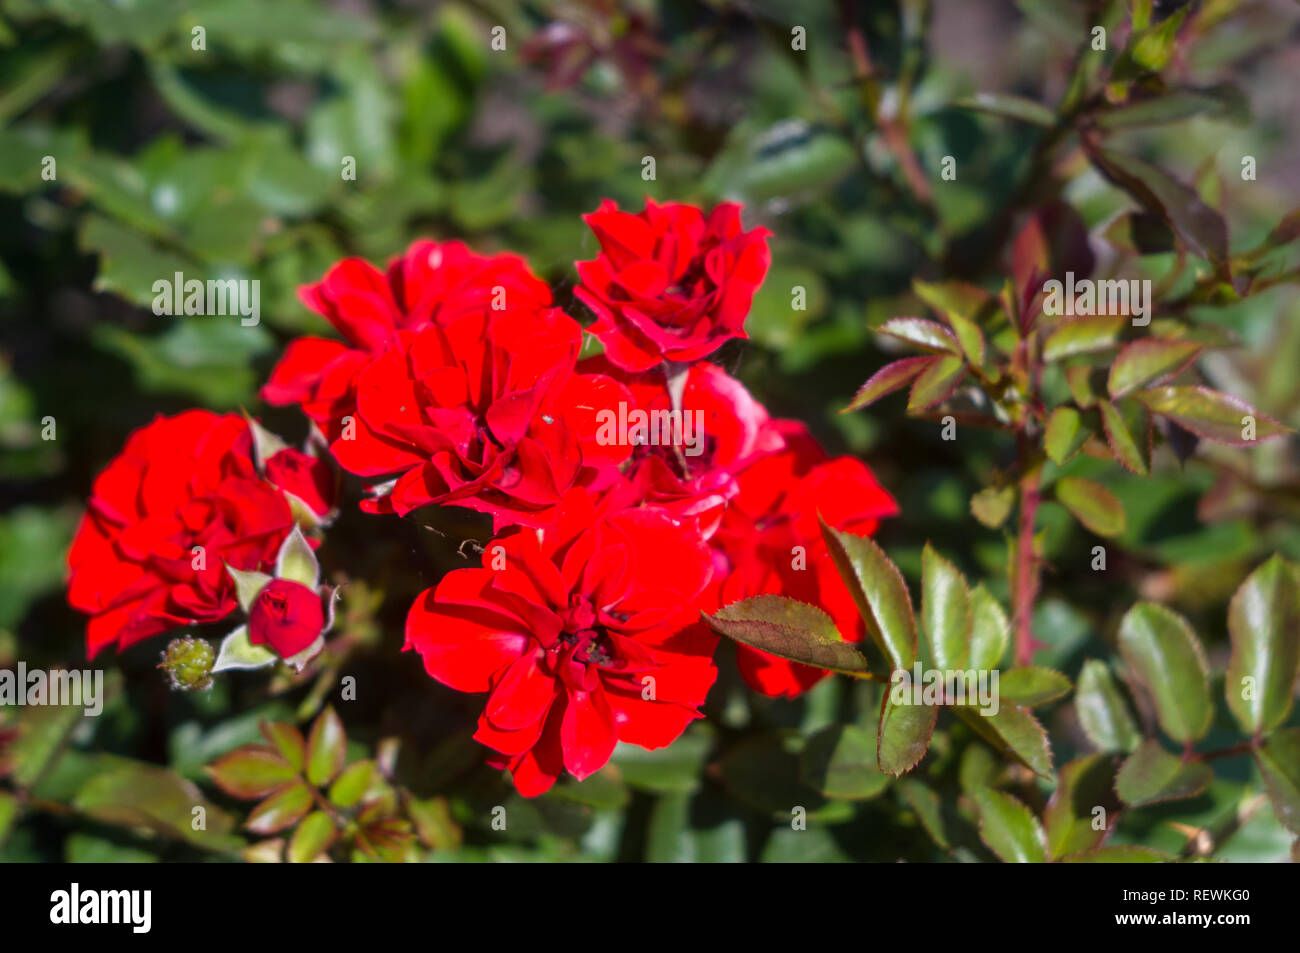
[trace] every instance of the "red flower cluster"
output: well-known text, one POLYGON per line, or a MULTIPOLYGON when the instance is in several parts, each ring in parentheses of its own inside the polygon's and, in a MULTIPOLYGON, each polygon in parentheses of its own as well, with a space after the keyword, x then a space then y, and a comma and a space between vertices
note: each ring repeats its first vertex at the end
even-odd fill
MULTIPOLYGON (((744 322, 769 265, 766 229, 743 230, 738 205, 722 204, 708 214, 690 205, 649 203, 639 215, 606 202, 587 219, 601 247, 596 259, 578 263, 578 296, 597 316, 589 330, 604 346, 604 355, 579 362, 583 331, 517 255, 477 255, 456 242, 418 241, 383 271, 355 258, 339 263, 300 296, 345 339, 301 338, 290 345, 261 393, 270 404, 300 406, 341 468, 374 481, 362 510, 400 515, 428 506, 451 505, 491 515, 496 536, 485 548, 481 568, 452 571, 419 597, 407 616, 406 641, 432 677, 456 690, 488 693, 476 735, 527 796, 544 792, 565 772, 581 779, 604 766, 619 741, 651 748, 670 744, 696 717, 715 676, 715 636, 699 622, 701 611, 760 593, 783 593, 827 606, 847 637, 860 637, 860 620, 820 537, 818 514, 840 529, 866 534, 898 507, 859 460, 828 458, 801 423, 773 419, 743 385, 706 359, 727 340, 745 337, 744 322)), ((255 468, 244 421, 196 412, 141 430, 101 478, 73 554, 72 602, 93 614, 91 645, 126 644, 175 625, 221 618, 236 606, 225 568, 264 571, 303 506, 319 517, 332 507, 334 477, 309 456, 281 449, 255 468), (190 569, 187 553, 194 542, 214 547, 207 570, 190 569)), ((319 594, 301 583, 275 579, 249 605, 248 641, 288 656, 312 643, 324 629, 319 594)), ((742 649, 740 668, 749 685, 769 695, 795 695, 825 673, 742 649)))
POLYGON ((161 417, 132 434, 122 452, 95 480, 92 496, 69 553, 69 603, 92 616, 86 633, 89 656, 116 642, 119 649, 177 626, 221 620, 236 608, 235 587, 225 567, 257 572, 272 564, 294 521, 284 492, 258 474, 252 456, 253 441, 248 424, 242 417, 192 410, 170 418, 161 417))

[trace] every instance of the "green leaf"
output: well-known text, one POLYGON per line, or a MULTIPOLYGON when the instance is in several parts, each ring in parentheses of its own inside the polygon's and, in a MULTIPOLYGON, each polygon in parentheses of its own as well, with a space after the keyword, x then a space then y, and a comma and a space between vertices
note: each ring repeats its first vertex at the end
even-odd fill
POLYGON ((1128 46, 1116 64, 1114 77, 1123 79, 1139 71, 1159 72, 1169 64, 1177 47, 1177 32, 1188 12, 1188 8, 1184 7, 1159 22, 1147 27, 1130 38, 1128 46))
POLYGON ((1164 416, 1189 431, 1205 439, 1234 446, 1248 446, 1257 441, 1272 439, 1290 433, 1290 429, 1256 410, 1252 406, 1236 397, 1199 386, 1167 386, 1139 392, 1135 397, 1154 413, 1164 416), (1248 417, 1254 418, 1255 435, 1253 440, 1244 435, 1248 417))
POLYGON ((1073 407, 1063 406, 1055 409, 1049 417, 1045 430, 1044 445, 1049 459, 1058 465, 1063 465, 1094 435, 1095 429, 1087 424, 1083 415, 1073 407))
POLYGON ((296 726, 283 722, 264 722, 259 727, 262 735, 277 748, 281 755, 296 771, 301 772, 305 764, 305 740, 296 726))
POLYGON ((1080 365, 1066 368, 1065 373, 1067 382, 1072 398, 1080 408, 1091 408, 1099 402, 1105 392, 1106 371, 1102 368, 1080 365))
POLYGON ((1046 834, 1038 820, 1024 804, 1010 795, 985 787, 971 795, 979 814, 979 828, 981 840, 1001 860, 1008 863, 1044 863, 1048 858, 1046 834))
POLYGON ((1099 536, 1112 537, 1122 534, 1126 527, 1125 513, 1121 503, 1109 490, 1094 481, 1073 477, 1063 477, 1057 483, 1055 489, 1057 499, 1088 529, 1099 536))
POLYGON ((1274 732, 1254 753, 1255 761, 1273 805, 1278 820, 1287 830, 1300 836, 1300 727, 1293 727, 1274 732))
POLYGON ((1077 355, 1107 350, 1115 346, 1120 334, 1129 323, 1130 317, 1122 315, 1101 315, 1094 316, 1062 318, 1048 333, 1043 346, 1043 360, 1052 362, 1077 355))
POLYGON ((718 765, 718 778, 733 795, 769 817, 782 820, 788 825, 795 807, 805 808, 809 817, 842 818, 852 816, 854 808, 850 801, 830 801, 800 780, 800 751, 803 739, 791 732, 764 731, 758 734, 751 734, 727 750, 718 765))
POLYGON ((827 726, 807 740, 800 759, 800 773, 803 781, 829 798, 858 800, 870 798, 880 793, 889 783, 889 778, 878 767, 876 741, 870 733, 855 725, 839 724, 827 726))
POLYGON ((940 798, 936 792, 925 783, 914 778, 904 778, 898 782, 897 789, 904 802, 916 813, 926 831, 938 846, 944 850, 951 849, 944 827, 940 798))
POLYGON ((249 639, 248 625, 241 625, 224 638, 220 646, 217 658, 212 669, 213 673, 237 669, 257 669, 270 665, 276 661, 278 657, 272 650, 262 645, 253 645, 249 639))
POLYGON ((991 487, 983 489, 972 496, 970 504, 971 513, 977 520, 990 529, 996 529, 1004 523, 1009 515, 1015 499, 1015 487, 991 487))
POLYGON ((1200 342, 1184 339, 1146 338, 1128 343, 1120 351, 1111 367, 1108 380, 1108 391, 1112 398, 1118 398, 1137 388, 1180 372, 1199 354, 1203 347, 1200 342))
POLYGON ((264 587, 271 581, 272 577, 264 573, 238 570, 225 563, 227 572, 236 584, 237 600, 241 609, 247 614, 250 610, 253 602, 264 587))
POLYGON ((869 672, 869 662, 852 644, 843 641, 830 616, 818 608, 783 596, 762 595, 727 605, 712 615, 702 614, 705 621, 718 633, 746 645, 777 656, 827 670, 850 674, 869 672))
POLYGON ((246 829, 259 834, 271 834, 285 829, 295 824, 310 810, 314 803, 311 790, 305 783, 297 783, 271 796, 254 808, 245 823, 246 829))
POLYGON ((1056 120, 1055 114, 1045 106, 1032 100, 1009 94, 981 92, 969 97, 956 100, 950 104, 955 108, 975 110, 1048 128, 1054 127, 1056 120))
POLYGON ((350 808, 359 803, 377 776, 376 764, 370 760, 363 760, 347 766, 332 784, 328 794, 329 801, 339 807, 350 808))
POLYGON ((18 816, 19 808, 17 799, 13 794, 0 789, 0 846, 4 842, 18 816))
POLYGON ((1022 666, 1001 673, 999 680, 1000 697, 1016 706, 1031 708, 1061 698, 1070 691, 1071 683, 1067 677, 1053 669, 1037 666, 1022 666))
POLYGON ((952 356, 932 358, 929 364, 914 381, 909 396, 908 407, 910 411, 924 410, 937 405, 948 399, 960 384, 966 374, 967 367, 962 357, 952 356))
POLYGON ((287 858, 291 863, 310 863, 326 851, 337 835, 333 822, 328 815, 321 811, 316 811, 305 817, 295 832, 288 845, 287 858))
POLYGON ((965 579, 952 563, 940 556, 927 544, 922 553, 922 624, 930 643, 935 668, 947 670, 965 669, 969 660, 971 621, 968 586, 965 579))
POLYGON ((889 320, 877 329, 878 333, 894 338, 935 353, 957 354, 959 350, 958 342, 948 328, 936 322, 916 317, 897 317, 889 320))
POLYGON ((1151 423, 1150 416, 1141 405, 1133 401, 1124 401, 1125 413, 1109 401, 1101 400, 1098 404, 1107 441, 1116 458, 1127 470, 1141 476, 1149 475, 1151 450, 1151 423))
POLYGON ((870 635, 889 660, 893 670, 910 668, 916 657, 918 644, 915 619, 909 594, 900 572, 877 545, 868 538, 836 530, 819 518, 822 534, 838 572, 853 597, 870 635))
POLYGON ((970 604, 972 621, 971 636, 970 667, 977 670, 992 670, 998 668, 1009 641, 1009 622, 1000 604, 980 583, 971 591, 970 604))
POLYGON ((1115 765, 1112 758, 1104 754, 1094 754, 1073 760, 1062 767, 1059 782, 1043 813, 1051 859, 1098 847, 1106 838, 1114 811, 1119 807, 1114 792, 1115 765), (1103 808, 1104 815, 1095 815, 1096 808, 1103 808), (1103 817, 1105 821, 1098 830, 1096 825, 1103 817))
POLYGON ((973 368, 979 368, 983 366, 986 346, 984 336, 976 322, 958 312, 943 312, 944 317, 956 336, 961 353, 973 368))
POLYGON ((969 726, 998 752, 1023 764, 1040 777, 1049 778, 1053 776, 1051 747, 1047 734, 1040 723, 1027 710, 1009 705, 1000 705, 995 714, 984 714, 978 707, 958 705, 952 707, 953 713, 969 726))
POLYGON ((841 412, 845 413, 867 407, 882 397, 902 388, 923 372, 933 359, 929 357, 905 358, 886 365, 878 371, 858 390, 853 399, 841 412))
POLYGON ((1199 761, 1186 762, 1164 750, 1155 739, 1147 739, 1127 758, 1121 767, 1116 778, 1116 790, 1122 800, 1131 805, 1137 806, 1195 797, 1204 791, 1213 780, 1213 772, 1209 766, 1199 761))
POLYGON ((883 693, 882 705, 877 737, 877 758, 880 771, 897 777, 911 770, 924 756, 929 746, 937 720, 938 707, 932 705, 894 704, 891 698, 892 692, 888 687, 883 693))
POLYGON ((346 736, 342 723, 332 707, 327 707, 317 718, 309 735, 306 756, 306 777, 310 783, 319 787, 326 785, 338 774, 344 764, 346 736))
POLYGON ((1100 660, 1091 659, 1085 662, 1079 676, 1075 700, 1076 713, 1081 726, 1093 745, 1103 752, 1132 752, 1142 740, 1136 722, 1107 665, 1100 660))
POLYGON ((282 544, 277 557, 276 577, 299 583, 314 590, 320 585, 320 572, 319 565, 314 553, 296 524, 282 544))
POLYGON ((194 784, 163 768, 122 759, 118 766, 93 776, 77 793, 72 802, 73 808, 84 815, 107 824, 145 828, 162 835, 209 847, 226 848, 239 843, 231 834, 236 824, 231 816, 206 798, 194 784), (195 829, 196 809, 202 808, 205 829, 195 829))
POLYGON ((268 747, 257 745, 249 745, 231 751, 208 766, 206 770, 213 781, 224 791, 234 797, 248 799, 265 797, 297 779, 297 770, 276 751, 268 747))
POLYGON ((1119 643, 1122 654, 1137 678, 1152 695, 1161 727, 1172 738, 1180 742, 1196 741, 1208 731, 1213 713, 1209 692, 1207 665, 1201 645, 1184 619, 1164 606, 1143 602, 1133 606, 1122 619, 1119 631, 1119 643))
POLYGON ((1270 731, 1285 722, 1293 703, 1294 686, 1300 664, 1300 583, 1293 568, 1275 554, 1270 560, 1255 570, 1236 591, 1229 606, 1228 623, 1232 649, 1225 677, 1225 691, 1228 705, 1245 733, 1252 734, 1270 731))

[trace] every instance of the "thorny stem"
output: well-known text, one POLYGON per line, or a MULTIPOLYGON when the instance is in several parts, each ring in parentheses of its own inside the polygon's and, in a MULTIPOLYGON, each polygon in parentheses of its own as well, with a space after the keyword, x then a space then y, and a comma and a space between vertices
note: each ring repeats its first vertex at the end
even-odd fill
POLYGON ((861 91, 863 102, 869 115, 879 128, 883 139, 899 166, 912 191, 923 204, 928 205, 932 202, 931 186, 917 158, 908 141, 906 131, 896 118, 883 114, 880 108, 881 96, 865 36, 857 17, 857 4, 852 0, 841 0, 839 5, 841 18, 846 32, 848 49, 854 66, 854 78, 861 91))

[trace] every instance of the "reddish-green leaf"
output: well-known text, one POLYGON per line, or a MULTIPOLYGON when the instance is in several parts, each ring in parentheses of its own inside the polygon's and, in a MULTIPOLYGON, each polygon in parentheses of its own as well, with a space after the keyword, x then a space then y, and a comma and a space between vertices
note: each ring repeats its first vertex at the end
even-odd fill
POLYGON ((1075 455, 1096 431, 1094 423, 1073 407, 1063 406, 1055 409, 1050 416, 1045 430, 1044 445, 1048 456, 1055 464, 1062 465, 1075 455))
POLYGON ((878 399, 904 387, 925 370, 934 359, 929 357, 905 358, 886 365, 874 374, 858 391, 851 402, 841 412, 845 413, 867 407, 878 399))
POLYGON ((1135 396, 1152 411, 1173 421, 1185 429, 1205 439, 1234 446, 1247 446, 1256 441, 1267 440, 1287 434, 1290 430, 1238 398, 1200 386, 1166 386, 1140 392, 1135 396), (1249 437, 1253 419, 1254 438, 1249 437))
POLYGON ((1251 574, 1236 591, 1229 608, 1228 621, 1232 649, 1225 678, 1225 692, 1228 705, 1244 731, 1250 734, 1269 731, 1284 723, 1292 707, 1297 670, 1300 665, 1300 587, 1295 570, 1279 556, 1275 555, 1251 574))
POLYGON ((1184 339, 1147 338, 1128 343, 1120 351, 1111 367, 1108 382, 1108 390, 1112 398, 1117 398, 1137 388, 1180 372, 1199 354, 1203 346, 1200 342, 1184 339))
POLYGON ((1126 517, 1121 503, 1109 490, 1094 481, 1072 477, 1063 477, 1057 483, 1055 489, 1057 499, 1088 529, 1100 536, 1111 537, 1123 533, 1126 527, 1126 517))
POLYGON ((308 781, 317 786, 325 786, 336 776, 343 766, 345 754, 346 738, 342 723, 332 707, 327 707, 317 718, 311 730, 306 753, 306 774, 308 781))
POLYGON ((273 795, 255 807, 244 824, 246 828, 258 834, 271 834, 285 829, 293 825, 311 809, 313 802, 311 790, 305 783, 298 783, 273 795))
POLYGON ((1199 761, 1184 761, 1164 750, 1156 740, 1150 738, 1125 760, 1116 777, 1116 791, 1125 803, 1136 806, 1195 797, 1204 791, 1213 779, 1213 772, 1208 765, 1199 761))
POLYGON ((1119 645, 1124 658, 1141 684, 1151 693, 1161 727, 1172 738, 1180 742, 1194 741, 1202 737, 1209 728, 1213 713, 1208 686, 1208 670, 1202 647, 1185 620, 1176 613, 1158 604, 1141 602, 1134 605, 1120 622, 1119 645))
POLYGON ((234 797, 247 799, 263 797, 296 780, 298 771, 274 749, 260 745, 248 745, 229 752, 210 765, 206 769, 213 780, 222 790, 234 797))
POLYGON ((704 614, 705 621, 720 634, 759 650, 818 668, 851 674, 865 673, 870 669, 867 660, 852 644, 843 641, 830 616, 819 608, 783 596, 763 595, 729 604, 712 615, 704 614))
POLYGON ((909 396, 908 409, 912 411, 924 410, 937 405, 948 399, 958 387, 966 375, 967 367, 964 360, 960 357, 950 355, 931 359, 930 363, 914 381, 909 396))
POLYGON ((1122 409, 1109 401, 1101 400, 1098 405, 1108 445, 1118 461, 1129 471, 1142 476, 1148 475, 1150 471, 1151 439, 1152 429, 1150 415, 1142 405, 1132 401, 1125 401, 1122 409))
POLYGON ((915 660, 918 646, 915 620, 909 594, 900 572, 877 545, 868 538, 836 530, 822 520, 821 531, 837 570, 855 600, 868 632, 890 661, 892 669, 908 669, 915 660))
POLYGON ((878 332, 932 352, 954 354, 958 353, 958 344, 953 334, 945 327, 937 322, 917 317, 897 317, 887 321, 879 328, 878 332))
POLYGON ((375 762, 364 759, 345 768, 334 781, 329 790, 329 801, 342 808, 349 808, 358 804, 375 779, 377 774, 375 762))
POLYGON ((1053 773, 1050 741, 1041 724, 1026 710, 1007 704, 1000 704, 996 713, 984 714, 980 708, 969 706, 953 706, 952 711, 996 750, 1001 754, 1020 762, 1042 777, 1051 778, 1053 773))
POLYGON ((1127 315, 1099 315, 1079 317, 1062 317, 1048 333, 1043 346, 1043 360, 1050 362, 1077 355, 1107 350, 1115 346, 1121 333, 1131 320, 1127 315))
POLYGON ((306 817, 294 833, 287 850, 287 859, 292 863, 308 863, 313 861, 326 851, 337 835, 333 822, 325 812, 316 811, 306 817))
POLYGON ((1152 849, 1138 845, 1107 845, 1067 855, 1061 858, 1062 863, 1162 863, 1174 860, 1171 856, 1152 849))
POLYGON ((281 722, 263 722, 259 727, 263 735, 298 772, 304 769, 306 742, 298 728, 292 724, 281 722))

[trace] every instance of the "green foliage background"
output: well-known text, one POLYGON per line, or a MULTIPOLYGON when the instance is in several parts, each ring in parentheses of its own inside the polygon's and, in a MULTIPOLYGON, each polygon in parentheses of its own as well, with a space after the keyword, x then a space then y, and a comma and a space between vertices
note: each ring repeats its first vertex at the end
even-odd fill
MULTIPOLYGON (((838 414, 861 383, 897 353, 871 330, 895 315, 925 314, 911 281, 960 278, 1000 288, 1012 226, 1024 210, 1059 194, 1078 209, 1093 234, 1134 203, 1067 145, 1043 161, 1040 126, 958 104, 975 93, 1013 93, 1040 104, 1050 124, 1092 23, 1112 24, 1112 47, 1096 61, 1114 65, 1129 5, 1051 0, 869 3, 858 12, 878 82, 856 83, 840 7, 824 2, 323 3, 310 0, 0 0, 0 665, 82 665, 84 624, 62 601, 63 556, 92 479, 138 425, 189 406, 256 409, 273 429, 297 438, 302 420, 257 406, 256 391, 287 338, 326 330, 294 292, 347 254, 384 262, 417 237, 462 238, 478 250, 518 250, 572 307, 573 260, 591 257, 595 243, 579 218, 604 199, 743 200, 749 221, 773 228, 773 267, 749 321, 752 341, 728 346, 720 358, 777 415, 803 418, 831 450, 862 455, 903 508, 877 537, 915 590, 927 540, 1007 605, 1007 539, 971 518, 968 502, 1015 451, 1000 436, 971 428, 944 442, 937 422, 906 417, 897 395, 857 414, 838 414), (173 272, 261 279, 263 322, 153 316, 151 284, 173 272), (527 43, 557 21, 599 52, 575 80, 527 43), (919 197, 870 109, 873 91, 896 119, 931 188, 919 197), (340 178, 342 155, 356 157, 357 181, 340 178), (492 26, 506 26, 507 50, 490 49, 492 26), (794 285, 807 288, 807 311, 790 309, 794 285), (792 27, 806 28, 807 50, 791 49, 792 27), (944 156, 956 159, 956 180, 939 178, 944 156), (56 181, 41 179, 43 156, 56 159, 56 181), (40 439, 44 417, 55 418, 57 441, 40 439), (655 157, 656 179, 642 179, 643 157, 655 157)), ((469 739, 478 702, 436 686, 400 648, 402 618, 414 594, 462 562, 457 541, 488 536, 485 524, 449 516, 434 531, 345 511, 322 554, 326 568, 369 583, 348 603, 357 647, 337 671, 357 677, 358 700, 337 705, 358 758, 386 737, 401 737, 398 773, 419 797, 442 798, 461 833, 437 838, 430 859, 979 860, 994 856, 974 833, 975 791, 1002 786, 1040 807, 1052 788, 1017 778, 959 723, 944 723, 918 772, 853 799, 824 796, 807 783, 810 738, 832 724, 858 724, 873 739, 879 699, 870 685, 830 678, 799 701, 768 702, 743 689, 725 644, 706 719, 665 752, 622 751, 596 779, 523 803, 469 739), (790 830, 790 806, 809 808, 809 831, 790 830), (510 829, 491 831, 489 809, 506 803, 510 829)), ((114 673, 115 699, 96 724, 78 726, 58 712, 34 712, 18 772, 35 793, 22 816, 0 799, 0 860, 185 859, 235 855, 242 805, 211 790, 201 766, 257 736, 260 719, 308 721, 337 688, 229 676, 206 695, 172 693, 155 667, 162 639, 100 661, 114 673), (198 844, 173 815, 191 802, 139 766, 145 761, 205 788, 220 829, 198 844), (150 834, 102 806, 135 803, 150 834)), ((1076 679, 1085 658, 1115 658, 1119 617, 1139 597, 1168 604, 1190 619, 1220 673, 1227 655, 1226 602, 1248 572, 1275 552, 1300 560, 1300 480, 1294 439, 1179 461, 1164 451, 1147 479, 1083 456, 1044 475, 1096 478, 1120 498, 1128 518, 1103 574, 1088 569, 1094 538, 1053 501, 1039 511, 1046 570, 1034 630, 1048 645, 1035 659, 1076 679)), ((1194 3, 1193 34, 1163 71, 1171 87, 1222 88, 1114 129, 1110 142, 1164 165, 1227 217, 1234 251, 1257 246, 1297 200, 1296 7, 1288 3, 1194 3), (1256 157, 1258 180, 1241 180, 1244 155, 1256 157)), ((1204 377, 1293 427, 1300 424, 1300 298, 1282 283, 1248 298, 1197 303, 1191 316, 1238 342, 1200 364, 1204 377)), ((1208 831, 1215 859, 1280 860, 1293 850, 1247 757, 1225 760, 1200 798, 1128 812, 1113 841, 1189 853, 1188 829, 1208 831)), ((1058 767, 1088 748, 1068 702, 1044 710, 1058 767)), ((1178 265, 1174 251, 1127 259, 1132 275, 1160 279, 1178 265)), ((1236 736, 1219 691, 1212 740, 1236 736)), ((1294 249, 1278 248, 1276 270, 1295 270, 1294 249)), ((18 716, 0 709, 0 732, 18 716)))

